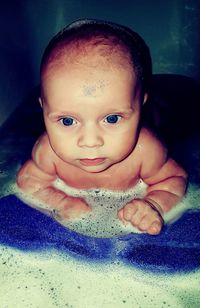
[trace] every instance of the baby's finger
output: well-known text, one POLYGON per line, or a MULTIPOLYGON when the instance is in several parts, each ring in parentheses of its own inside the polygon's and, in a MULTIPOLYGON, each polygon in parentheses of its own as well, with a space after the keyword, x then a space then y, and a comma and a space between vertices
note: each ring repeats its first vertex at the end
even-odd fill
POLYGON ((163 225, 161 221, 154 221, 147 230, 148 234, 152 235, 156 235, 160 233, 162 228, 162 224, 163 225))
POLYGON ((126 225, 129 223, 124 219, 124 208, 123 208, 119 210, 118 213, 118 217, 122 222, 125 226, 126 225))
POLYGON ((138 223, 138 228, 142 231, 146 231, 153 223, 157 221, 162 223, 162 219, 158 213, 157 212, 153 212, 153 213, 144 215, 140 221, 139 225, 138 223))
POLYGON ((144 218, 146 214, 145 213, 145 212, 138 210, 132 215, 132 216, 130 220, 131 224, 136 227, 139 227, 141 223, 141 222, 144 218))
POLYGON ((123 218, 127 221, 131 221, 133 214, 134 216, 137 211, 137 207, 135 205, 131 204, 128 204, 124 206, 123 211, 123 218))
POLYGON ((118 217, 122 222, 123 220, 123 208, 119 210, 118 213, 118 217))

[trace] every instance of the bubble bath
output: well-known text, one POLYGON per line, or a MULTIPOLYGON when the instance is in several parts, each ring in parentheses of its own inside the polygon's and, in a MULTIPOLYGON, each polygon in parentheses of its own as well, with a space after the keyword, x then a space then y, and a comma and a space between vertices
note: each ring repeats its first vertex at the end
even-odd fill
MULTIPOLYGON (((15 134, 11 135, 7 129, 5 139, 1 138, 0 149, 0 254, 0 307, 5 308, 56 308, 70 307, 77 308, 119 308, 124 307, 147 308, 165 308, 169 307, 184 308, 188 307, 195 308, 200 308, 200 230, 199 226, 200 216, 200 190, 199 185, 190 182, 186 197, 171 211, 164 218, 166 224, 159 236, 150 236, 139 232, 130 225, 126 227, 117 219, 116 214, 118 208, 134 197, 141 197, 145 194, 146 186, 140 181, 136 187, 125 193, 119 192, 115 193, 104 190, 98 190, 80 191, 64 185, 60 180, 56 181, 55 186, 75 196, 80 194, 86 198, 94 210, 86 216, 73 221, 61 221, 56 216, 52 217, 52 212, 47 205, 36 203, 25 196, 21 196, 14 183, 17 170, 21 164, 21 157, 23 152, 27 152, 27 144, 31 142, 25 138, 19 143, 20 138, 15 134)), ((198 164, 194 166, 192 160, 192 167, 196 175, 200 169, 198 164)), ((200 160, 197 150, 193 151, 189 146, 190 152, 200 160)))
POLYGON ((121 263, 100 264, 102 265, 80 262, 68 256, 60 254, 54 250, 42 254, 34 253, 26 253, 6 247, 1 247, 0 254, 0 268, 1 274, 0 279, 1 287, 0 291, 1 307, 13 307, 20 308, 41 307, 55 308, 53 307, 98 308, 133 307, 140 308, 160 308, 173 307, 180 308, 187 307, 198 308, 200 300, 199 285, 199 280, 200 276, 198 272, 194 272, 186 275, 182 274, 170 276, 168 275, 157 275, 145 273, 134 268, 130 268, 121 263))
MULTIPOLYGON (((75 258, 70 254, 51 248, 40 251, 25 251, 7 246, 0 245, 0 256, 1 286, 0 295, 2 307, 17 307, 21 308, 36 307, 72 307, 78 308, 103 307, 151 307, 178 307, 198 307, 200 302, 200 289, 199 285, 200 273, 198 269, 188 272, 170 274, 164 271, 159 273, 139 268, 123 262, 123 260, 108 258, 106 262, 75 258)), ((94 215, 95 225, 89 224, 90 216, 86 222, 81 220, 73 222, 57 222, 65 227, 83 233, 89 233, 90 237, 97 236, 104 237, 108 236, 115 237, 121 235, 122 237, 130 233, 137 231, 132 228, 126 229, 115 224, 114 220, 108 221, 106 216, 100 228, 96 225, 96 221, 101 221, 106 213, 110 216, 109 210, 105 206, 104 211, 94 215), (107 228, 109 223, 116 228, 107 228)), ((54 185, 74 196, 84 195, 88 202, 97 206, 101 203, 105 203, 107 199, 112 201, 109 205, 115 200, 120 200, 122 192, 99 191, 95 190, 81 191, 67 187, 59 179, 54 185)), ((200 195, 200 190, 195 185, 190 185, 185 199, 177 206, 176 210, 165 218, 168 224, 172 224, 186 211, 190 209, 195 211, 199 210, 198 200, 200 195)), ((135 188, 127 192, 122 200, 114 207, 114 211, 131 198, 145 195, 146 185, 140 180, 135 188)), ((13 182, 4 193, 4 197, 12 193, 20 194, 13 182)), ((126 245, 126 241, 118 242, 114 249, 121 251, 126 245)), ((44 207, 39 209, 46 213, 50 210, 44 207)))
POLYGON ((93 210, 88 214, 86 214, 79 218, 68 220, 62 220, 56 212, 46 204, 40 203, 36 200, 24 194, 18 190, 16 186, 13 186, 13 190, 20 199, 33 206, 53 216, 61 224, 79 233, 90 236, 101 237, 111 237, 113 236, 127 234, 131 232, 139 232, 137 229, 130 225, 127 226, 123 225, 117 217, 118 210, 131 200, 137 198, 145 197, 147 185, 141 180, 137 183, 135 187, 125 192, 104 190, 102 189, 96 189, 82 190, 73 188, 68 186, 61 180, 57 179, 54 184, 55 187, 70 196, 83 198, 91 208, 93 210))
MULTIPOLYGON (((119 235, 123 235, 131 233, 143 233, 130 224, 125 226, 117 217, 117 213, 119 209, 132 200, 137 198, 139 199, 143 198, 146 194, 147 185, 141 180, 131 189, 127 191, 113 191, 101 189, 91 189, 85 190, 77 189, 67 186, 62 180, 57 179, 54 184, 55 187, 70 196, 83 198, 92 209, 90 213, 76 219, 66 220, 60 219, 58 212, 50 207, 47 204, 39 202, 33 198, 23 193, 17 188, 15 184, 11 185, 9 190, 16 194, 20 199, 25 201, 26 203, 51 216, 61 224, 66 227, 85 235, 97 237, 107 238, 119 235)), ((165 223, 169 224, 175 221, 186 211, 191 208, 198 208, 198 202, 194 202, 195 198, 197 201, 200 196, 199 190, 193 186, 188 191, 187 197, 185 197, 177 206, 164 216, 165 223)))

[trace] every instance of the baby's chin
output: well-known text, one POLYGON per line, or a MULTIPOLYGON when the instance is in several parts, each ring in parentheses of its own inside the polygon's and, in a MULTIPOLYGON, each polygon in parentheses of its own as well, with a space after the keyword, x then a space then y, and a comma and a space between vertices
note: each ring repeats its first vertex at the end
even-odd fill
POLYGON ((114 163, 108 162, 107 159, 103 159, 103 160, 96 163, 92 161, 79 161, 78 166, 81 169, 87 172, 92 173, 99 173, 104 171, 111 167, 114 163))
POLYGON ((80 169, 89 173, 99 173, 103 172, 109 168, 110 166, 103 167, 101 166, 92 166, 84 167, 86 166, 82 166, 78 168, 80 168, 80 169))

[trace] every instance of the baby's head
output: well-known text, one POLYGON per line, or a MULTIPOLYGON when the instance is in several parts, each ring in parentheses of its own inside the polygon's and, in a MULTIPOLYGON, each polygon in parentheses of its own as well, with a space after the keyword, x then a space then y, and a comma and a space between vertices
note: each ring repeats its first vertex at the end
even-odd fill
POLYGON ((137 139, 142 103, 146 100, 151 73, 151 59, 148 47, 138 34, 127 28, 113 23, 91 20, 81 20, 70 25, 60 32, 51 40, 44 53, 41 65, 41 96, 40 101, 43 108, 45 123, 51 146, 55 153, 63 160, 91 172, 99 172, 124 159, 134 149, 137 139))
POLYGON ((79 20, 69 25, 57 34, 49 43, 44 53, 41 63, 41 81, 45 73, 51 69, 61 67, 65 64, 70 63, 74 63, 84 61, 86 65, 96 66, 97 65, 103 66, 112 65, 131 69, 137 78, 137 80, 140 84, 144 93, 148 92, 152 71, 151 62, 151 58, 148 47, 142 38, 137 33, 126 27, 114 23, 95 20, 89 20, 79 20))

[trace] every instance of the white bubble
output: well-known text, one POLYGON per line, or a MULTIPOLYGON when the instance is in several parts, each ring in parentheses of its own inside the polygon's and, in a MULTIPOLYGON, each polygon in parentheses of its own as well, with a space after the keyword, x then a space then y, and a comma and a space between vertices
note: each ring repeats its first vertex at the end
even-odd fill
POLYGON ((142 198, 146 195, 146 191, 147 185, 142 181, 140 179, 135 187, 127 191, 113 191, 102 189, 91 189, 85 190, 75 189, 66 185, 59 179, 54 184, 56 188, 62 190, 68 195, 75 197, 79 197, 84 198, 87 203, 92 209, 92 211, 79 218, 71 220, 58 220, 61 224, 79 233, 95 237, 99 237, 104 238, 113 237, 117 235, 121 235, 128 234, 131 232, 140 232, 130 224, 126 226, 121 222, 117 216, 118 211, 126 204, 132 200, 136 198, 142 198))
POLYGON ((23 308, 36 307, 41 308, 46 307, 50 308, 61 307, 86 308, 98 308, 145 307, 151 308, 170 307, 182 308, 185 307, 197 307, 200 300, 200 289, 199 284, 200 272, 198 271, 186 274, 180 274, 172 275, 148 273, 126 265, 119 262, 105 264, 101 263, 84 262, 59 253, 54 250, 50 250, 47 252, 27 253, 7 247, 0 246, 0 282, 1 286, 0 290, 1 308, 10 307, 23 308))
MULTIPOLYGON (((48 205, 48 204, 41 202, 27 194, 22 193, 14 184, 10 188, 18 197, 29 205, 52 217, 64 226, 81 234, 91 236, 93 237, 108 238, 131 233, 142 233, 130 224, 124 225, 117 216, 118 210, 135 198, 142 198, 146 195, 147 185, 141 180, 131 189, 127 191, 113 191, 102 189, 76 189, 68 186, 62 181, 59 179, 55 181, 54 186, 68 195, 75 197, 80 197, 86 200, 86 201, 93 210, 79 218, 62 220, 59 215, 59 212, 48 205)), ((197 186, 189 184, 188 191, 184 199, 168 213, 164 217, 165 223, 170 224, 179 219, 184 212, 190 209, 193 210, 199 210, 200 206, 198 201, 200 198, 200 190, 197 186)))

